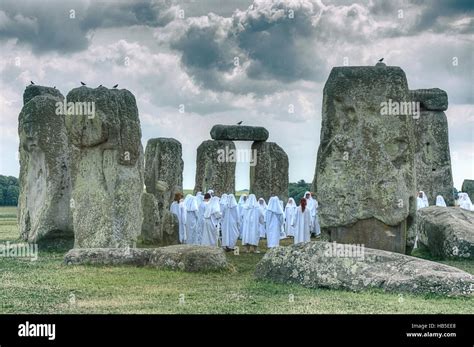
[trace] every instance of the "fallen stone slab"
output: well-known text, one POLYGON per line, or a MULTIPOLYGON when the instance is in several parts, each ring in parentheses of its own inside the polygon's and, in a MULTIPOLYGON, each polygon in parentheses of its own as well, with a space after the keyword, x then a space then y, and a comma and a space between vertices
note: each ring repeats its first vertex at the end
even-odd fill
POLYGON ((188 272, 202 272, 217 271, 227 269, 228 265, 224 251, 219 248, 205 246, 191 245, 175 245, 166 247, 154 248, 81 248, 72 249, 65 255, 64 260, 65 264, 70 265, 110 265, 114 266, 121 265, 146 266, 154 267, 159 269, 178 270, 188 272))
POLYGON ((212 139, 217 140, 245 141, 266 141, 269 136, 268 130, 263 127, 255 126, 228 125, 223 125, 219 124, 213 126, 210 133, 212 139))
POLYGON ((378 288, 388 292, 400 292, 416 294, 424 294, 429 293, 447 296, 462 296, 471 295, 474 288, 474 279, 470 274, 453 267, 393 252, 367 248, 356 248, 356 245, 347 245, 324 242, 310 242, 284 247, 278 247, 269 251, 257 265, 255 274, 258 279, 264 279, 282 283, 295 283, 312 288, 344 289, 354 291, 378 288))
POLYGON ((417 220, 418 242, 429 249, 430 253, 434 256, 445 258, 463 258, 474 259, 474 211, 469 211, 456 207, 448 207, 431 206, 417 210, 417 220))

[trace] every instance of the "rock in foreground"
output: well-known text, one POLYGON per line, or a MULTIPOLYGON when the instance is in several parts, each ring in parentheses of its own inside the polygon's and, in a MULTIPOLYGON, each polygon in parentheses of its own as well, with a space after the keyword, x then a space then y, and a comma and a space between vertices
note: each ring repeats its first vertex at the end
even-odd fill
POLYGON ((121 265, 150 266, 160 269, 175 270, 179 270, 187 272, 200 272, 217 271, 227 269, 228 265, 224 251, 219 248, 191 245, 175 245, 171 246, 158 248, 93 248, 71 249, 65 256, 64 260, 67 265, 121 265))
POLYGON ((280 247, 270 250, 257 265, 256 272, 256 277, 282 283, 295 283, 312 288, 320 288, 343 289, 355 291, 361 291, 365 289, 379 288, 389 292, 403 292, 417 294, 431 293, 441 295, 452 296, 471 295, 474 281, 471 275, 453 267, 397 253, 374 249, 364 248, 360 257, 345 257, 341 254, 333 251, 336 246, 342 248, 342 244, 322 242, 310 242, 286 247, 280 247))
POLYGON ((419 239, 419 243, 428 248, 433 256, 445 258, 465 258, 474 259, 474 212, 465 210, 457 207, 446 207, 431 206, 417 210, 417 227, 419 239))

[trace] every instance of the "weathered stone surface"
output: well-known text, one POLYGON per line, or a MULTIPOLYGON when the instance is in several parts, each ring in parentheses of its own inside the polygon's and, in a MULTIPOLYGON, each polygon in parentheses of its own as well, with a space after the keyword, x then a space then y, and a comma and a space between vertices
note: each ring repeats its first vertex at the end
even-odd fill
POLYGON ((465 179, 463 182, 461 191, 467 193, 471 201, 474 201, 474 180, 465 179))
POLYGON ((57 89, 35 85, 27 87, 24 93, 25 104, 19 116, 19 134, 20 144, 19 148, 20 166, 20 190, 18 206, 19 210, 18 220, 21 239, 30 242, 36 242, 51 233, 61 231, 66 236, 72 236, 72 221, 69 207, 70 191, 69 166, 69 148, 64 116, 56 113, 56 103, 61 102, 64 98, 57 89))
POLYGON ((405 73, 399 67, 387 66, 375 67, 333 67, 324 89, 322 116, 321 141, 319 147, 313 189, 319 202, 320 226, 331 230, 331 240, 353 243, 367 242, 365 246, 393 251, 404 252, 407 229, 414 228, 413 220, 416 213, 414 155, 414 129, 412 116, 382 114, 382 104, 390 102, 411 102, 405 73), (363 234, 359 233, 355 223, 365 220, 369 229, 363 234), (387 243, 381 235, 386 235, 391 241, 387 243), (343 233, 334 228, 345 228, 343 233), (340 239, 341 233, 346 236, 340 239))
POLYGON ((141 232, 142 241, 146 244, 160 244, 162 240, 161 226, 158 205, 158 203, 154 195, 149 193, 142 193, 142 202, 143 220, 141 232))
POLYGON ((418 294, 431 293, 446 296, 457 296, 472 295, 471 287, 474 281, 471 275, 453 267, 397 253, 374 249, 364 248, 363 257, 344 257, 345 253, 333 252, 335 244, 325 242, 310 242, 284 247, 274 248, 265 254, 263 258, 257 265, 255 274, 257 278, 270 280, 282 283, 295 283, 312 288, 320 288, 343 289, 355 291, 362 291, 366 289, 377 288, 390 292, 404 292, 418 294))
POLYGON ((161 240, 159 244, 163 246, 174 245, 179 244, 179 222, 177 216, 169 211, 164 211, 161 220, 161 226, 160 230, 161 240))
POLYGON ((266 141, 269 136, 268 130, 263 127, 255 126, 233 125, 223 125, 219 124, 213 126, 210 132, 212 139, 217 140, 245 141, 266 141))
POLYGON ((80 87, 70 91, 67 96, 67 102, 95 102, 95 113, 93 117, 81 115, 66 115, 66 124, 72 147, 71 175, 72 187, 71 205, 75 237, 75 247, 93 248, 98 247, 127 247, 134 243, 141 231, 142 216, 141 199, 143 188, 143 154, 140 125, 135 98, 128 90, 109 89, 101 87, 95 89, 80 87))
POLYGON ((448 124, 445 113, 441 111, 421 111, 420 117, 414 120, 415 128, 415 160, 417 191, 424 191, 428 198, 430 205, 436 204, 436 195, 442 195, 445 201, 448 206, 454 206, 453 182, 449 147, 448 124))
POLYGON ((32 99, 36 96, 43 95, 49 95, 53 97, 59 98, 62 101, 64 98, 60 91, 54 88, 45 86, 35 85, 30 85, 26 87, 26 88, 23 95, 23 104, 25 105, 32 99))
POLYGON ((214 190, 215 195, 220 196, 224 193, 235 192, 235 172, 236 162, 232 158, 231 153, 235 153, 235 144, 231 141, 222 141, 206 140, 199 146, 197 150, 195 183, 194 194, 200 191, 205 193, 210 189, 214 190))
POLYGON ((157 198, 161 218, 164 210, 168 210, 176 192, 182 192, 183 172, 182 147, 180 142, 172 138, 155 138, 148 141, 145 152, 145 179, 146 191, 152 194, 157 198))
POLYGON ((411 90, 410 92, 411 98, 415 101, 419 102, 422 109, 426 110, 439 111, 443 111, 447 110, 448 106, 448 97, 445 91, 438 88, 434 88, 430 89, 425 89, 411 90))
POLYGON ((289 171, 289 164, 288 157, 282 148, 275 143, 271 142, 254 142, 251 147, 254 159, 250 166, 250 193, 255 194, 258 198, 263 197, 267 202, 271 196, 278 196, 280 200, 287 201, 288 197, 289 171))
POLYGON ((193 245, 176 245, 167 247, 153 248, 94 248, 72 249, 65 255, 64 262, 69 265, 121 265, 148 266, 160 269, 177 270, 188 272, 205 272, 226 270, 228 266, 227 260, 223 250, 219 248, 193 245))
POLYGON ((417 211, 417 217, 416 221, 419 238, 418 243, 428 248, 433 256, 444 258, 474 258, 474 212, 465 210, 457 207, 446 207, 430 206, 427 208, 422 208, 417 211))

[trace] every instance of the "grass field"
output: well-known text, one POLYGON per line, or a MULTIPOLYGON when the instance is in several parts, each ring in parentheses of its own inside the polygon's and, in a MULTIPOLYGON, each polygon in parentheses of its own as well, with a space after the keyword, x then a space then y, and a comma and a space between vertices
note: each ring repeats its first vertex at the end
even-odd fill
MULTIPOLYGON (((114 267, 66 266, 61 262, 68 247, 42 249, 40 245, 38 261, 21 258, 0 258, 0 313, 271 313, 333 313, 337 314, 368 313, 474 313, 474 298, 446 298, 429 295, 420 296, 389 294, 377 290, 360 293, 323 289, 309 289, 294 285, 285 285, 255 280, 253 273, 256 264, 264 254, 226 255, 234 270, 217 273, 194 274, 124 266, 114 267)), ((16 208, 2 207, 0 211, 0 245, 8 241, 17 241, 18 234, 16 218, 16 208)), ((474 261, 445 261, 443 262, 474 274, 474 261)))

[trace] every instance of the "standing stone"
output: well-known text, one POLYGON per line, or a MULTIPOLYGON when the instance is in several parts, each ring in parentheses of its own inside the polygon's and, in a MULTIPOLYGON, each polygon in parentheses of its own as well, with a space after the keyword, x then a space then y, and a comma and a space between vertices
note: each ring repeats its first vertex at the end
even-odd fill
POLYGON ((145 244, 159 244, 162 240, 159 209, 158 208, 158 203, 154 195, 149 193, 142 193, 142 202, 143 220, 141 232, 142 240, 145 244))
POLYGON ((76 113, 66 116, 66 124, 72 147, 72 156, 71 175, 72 185, 71 208, 72 209, 76 248, 125 247, 133 245, 141 231, 142 218, 141 197, 144 188, 143 181, 143 154, 140 125, 135 98, 128 90, 108 89, 104 87, 93 89, 84 86, 70 91, 67 96, 67 102, 76 105, 76 113), (95 114, 77 112, 78 105, 82 105, 82 109, 92 110, 92 104, 95 109, 95 114))
POLYGON ((333 67, 324 89, 321 136, 313 187, 319 202, 320 226, 330 232, 331 241, 346 243, 364 244, 368 247, 405 253, 407 230, 415 226, 414 219, 416 212, 414 154, 414 131, 412 116, 383 114, 385 103, 410 102, 410 97, 405 73, 399 67, 387 66, 375 67, 333 67))
POLYGON ((164 246, 173 245, 179 244, 179 224, 178 217, 174 214, 169 211, 165 210, 162 217, 161 222, 161 242, 157 244, 164 246))
POLYGON ((69 148, 64 116, 56 113, 56 102, 62 102, 64 98, 59 91, 53 88, 32 85, 27 87, 24 93, 24 105, 19 117, 19 139, 20 175, 19 214, 18 219, 21 239, 30 242, 36 242, 54 232, 55 234, 62 233, 72 238, 71 214, 69 208, 70 190, 69 167, 69 148))
POLYGON ((462 187, 462 192, 466 192, 471 200, 472 201, 474 201, 474 180, 465 179, 463 182, 462 187))
POLYGON ((215 140, 247 141, 266 141, 269 136, 268 130, 263 127, 252 126, 232 125, 219 125, 221 124, 213 126, 210 132, 211 138, 215 140))
POLYGON ((453 182, 451 166, 449 146, 448 125, 447 119, 445 113, 441 110, 446 110, 447 106, 447 97, 446 92, 436 88, 434 89, 427 89, 410 91, 413 100, 420 103, 421 111, 419 118, 414 120, 415 124, 415 156, 416 178, 416 189, 419 191, 424 191, 429 200, 430 205, 436 204, 436 195, 442 195, 448 206, 454 206, 453 182))
POLYGON ((145 183, 147 192, 152 194, 156 197, 161 218, 164 210, 168 210, 176 192, 182 192, 183 172, 182 147, 180 142, 172 138, 155 138, 148 141, 145 152, 145 183))
POLYGON ((253 160, 250 165, 250 193, 256 194, 257 198, 263 197, 267 202, 271 196, 278 196, 280 200, 286 201, 288 197, 289 173, 289 165, 288 156, 280 146, 272 142, 254 142, 251 147, 253 160))
POLYGON ((224 193, 234 193, 235 189, 235 166, 236 168, 235 144, 231 141, 227 141, 221 140, 217 141, 211 140, 206 140, 197 148, 196 171, 194 194, 200 191, 204 193, 210 189, 214 190, 215 195, 220 196, 224 193))

